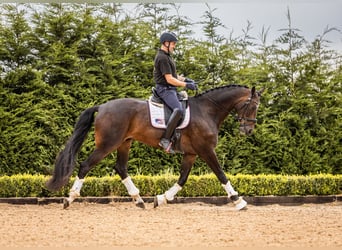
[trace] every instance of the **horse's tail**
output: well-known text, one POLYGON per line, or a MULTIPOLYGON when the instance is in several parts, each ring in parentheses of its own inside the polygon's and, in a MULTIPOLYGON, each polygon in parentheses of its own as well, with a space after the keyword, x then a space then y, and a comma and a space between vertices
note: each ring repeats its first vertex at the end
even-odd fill
POLYGON ((94 106, 83 111, 80 116, 76 124, 72 135, 67 142, 64 149, 60 152, 56 160, 54 169, 53 174, 46 184, 47 188, 52 191, 57 191, 63 186, 67 184, 75 166, 78 153, 94 121, 94 113, 98 111, 99 106, 94 106))

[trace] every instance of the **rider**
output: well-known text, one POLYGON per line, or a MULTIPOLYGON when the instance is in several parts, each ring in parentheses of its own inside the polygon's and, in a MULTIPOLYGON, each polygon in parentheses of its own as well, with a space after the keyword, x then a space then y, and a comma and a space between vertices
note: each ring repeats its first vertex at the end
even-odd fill
POLYGON ((169 120, 167 124, 166 130, 159 143, 159 144, 165 151, 169 153, 173 153, 171 148, 172 144, 170 140, 173 133, 179 122, 182 118, 184 114, 183 108, 180 102, 177 97, 177 87, 184 87, 188 89, 195 90, 197 89, 197 85, 193 80, 177 75, 176 71, 176 67, 175 63, 170 54, 174 51, 176 44, 178 40, 176 34, 172 32, 164 32, 160 37, 161 48, 158 51, 155 57, 154 64, 154 69, 153 73, 156 84, 156 91, 159 96, 170 109, 172 109, 172 113, 169 120))

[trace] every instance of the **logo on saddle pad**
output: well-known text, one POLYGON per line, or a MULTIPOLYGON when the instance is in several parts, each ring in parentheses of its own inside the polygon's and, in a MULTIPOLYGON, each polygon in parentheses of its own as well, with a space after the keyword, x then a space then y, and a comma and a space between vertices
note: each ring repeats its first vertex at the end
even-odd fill
MULTIPOLYGON (((160 128, 165 129, 171 114, 171 110, 165 105, 158 100, 155 99, 154 96, 151 96, 148 101, 151 125, 156 128, 160 128)), ((189 105, 185 105, 187 106, 185 110, 185 117, 177 127, 176 129, 182 129, 188 126, 190 119, 190 110, 189 105)), ((184 106, 187 101, 187 99, 185 100, 181 100, 182 105, 184 106)))

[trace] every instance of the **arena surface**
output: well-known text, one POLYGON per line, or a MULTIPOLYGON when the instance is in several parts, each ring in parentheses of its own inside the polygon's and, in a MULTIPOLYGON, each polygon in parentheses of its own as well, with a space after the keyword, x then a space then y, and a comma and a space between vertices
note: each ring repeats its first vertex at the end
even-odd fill
POLYGON ((107 204, 81 203, 75 202, 66 210, 62 210, 62 204, 28 205, 0 204, 0 247, 56 247, 60 248, 71 247, 149 247, 153 248, 164 247, 198 247, 202 248, 223 247, 285 247, 316 248, 328 249, 329 247, 342 248, 342 202, 337 202, 322 204, 306 204, 294 206, 271 205, 261 206, 249 205, 247 210, 236 212, 231 204, 219 206, 204 203, 169 204, 155 209, 152 203, 147 203, 145 210, 139 208, 130 202, 114 202, 107 204))

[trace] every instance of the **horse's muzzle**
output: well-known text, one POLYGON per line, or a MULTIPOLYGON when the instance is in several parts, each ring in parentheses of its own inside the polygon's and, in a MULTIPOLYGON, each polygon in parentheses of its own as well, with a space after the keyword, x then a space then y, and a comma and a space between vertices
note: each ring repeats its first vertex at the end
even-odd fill
POLYGON ((248 125, 242 124, 241 123, 240 128, 239 130, 241 135, 246 135, 248 136, 252 134, 254 129, 254 125, 248 125))

